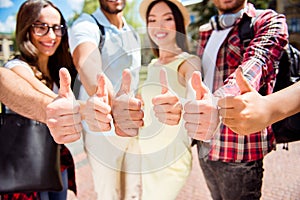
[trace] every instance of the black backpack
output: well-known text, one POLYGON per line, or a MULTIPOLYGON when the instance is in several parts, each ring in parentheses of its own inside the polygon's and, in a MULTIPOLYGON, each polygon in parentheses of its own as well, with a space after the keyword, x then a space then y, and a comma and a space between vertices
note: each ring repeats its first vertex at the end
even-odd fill
MULTIPOLYGON (((300 79, 300 54, 299 50, 294 47, 290 44, 288 44, 288 48, 285 49, 280 59, 278 66, 275 67, 276 79, 273 92, 275 92, 287 87, 299 81, 300 79)), ((284 119, 271 125, 273 131, 275 135, 276 143, 286 143, 295 141, 300 140, 300 112, 294 115, 284 119)), ((239 36, 242 43, 243 43, 244 49, 248 46, 250 42, 254 37, 254 30, 252 26, 256 19, 262 12, 262 10, 257 10, 255 19, 245 15, 244 15, 240 24, 239 25, 239 36)), ((259 92, 264 95, 263 89, 259 92)), ((283 148, 288 149, 288 144, 283 148)))

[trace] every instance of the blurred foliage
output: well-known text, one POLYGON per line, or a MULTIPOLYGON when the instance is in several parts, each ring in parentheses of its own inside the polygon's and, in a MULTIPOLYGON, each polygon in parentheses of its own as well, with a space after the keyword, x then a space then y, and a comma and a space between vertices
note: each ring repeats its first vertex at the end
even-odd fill
MULTIPOLYGON (((141 26, 141 22, 138 20, 137 19, 137 12, 134 11, 137 10, 137 4, 138 0, 129 0, 131 1, 126 1, 126 5, 124 11, 124 15, 128 23, 135 28, 137 28, 141 26)), ((98 7, 99 9, 99 0, 85 0, 83 6, 81 13, 79 13, 75 13, 73 18, 68 20, 68 25, 72 25, 72 24, 79 16, 82 13, 86 13, 90 14, 94 12, 98 7)))

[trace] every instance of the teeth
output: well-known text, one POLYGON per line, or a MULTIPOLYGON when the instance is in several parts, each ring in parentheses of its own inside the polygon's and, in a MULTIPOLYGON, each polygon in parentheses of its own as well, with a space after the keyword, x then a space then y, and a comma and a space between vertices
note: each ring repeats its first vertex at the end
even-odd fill
POLYGON ((55 43, 54 42, 48 43, 44 43, 46 42, 42 43, 45 47, 46 46, 50 47, 54 46, 55 43))
POLYGON ((164 33, 157 33, 155 36, 158 38, 164 37, 168 34, 164 33))

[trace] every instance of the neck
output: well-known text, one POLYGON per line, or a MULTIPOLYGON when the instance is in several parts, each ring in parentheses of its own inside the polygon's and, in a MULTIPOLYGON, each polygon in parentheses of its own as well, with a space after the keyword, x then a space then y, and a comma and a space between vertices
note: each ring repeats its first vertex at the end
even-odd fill
POLYGON ((175 58, 176 60, 176 56, 182 53, 182 50, 178 47, 174 47, 176 48, 166 49, 164 47, 163 51, 160 47, 159 53, 159 57, 158 61, 162 64, 165 64, 170 62, 174 60, 175 58))
POLYGON ((119 30, 123 28, 123 22, 122 18, 123 16, 123 12, 120 12, 116 14, 112 14, 107 12, 103 10, 102 11, 108 20, 111 24, 116 26, 119 30))
POLYGON ((45 75, 49 77, 49 73, 48 66, 49 57, 47 56, 41 56, 40 54, 38 61, 38 67, 41 72, 45 75))

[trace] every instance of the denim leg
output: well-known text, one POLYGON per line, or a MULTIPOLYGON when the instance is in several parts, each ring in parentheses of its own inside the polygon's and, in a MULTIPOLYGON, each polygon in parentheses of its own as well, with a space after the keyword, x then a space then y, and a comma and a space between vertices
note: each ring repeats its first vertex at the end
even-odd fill
POLYGON ((40 192, 40 196, 41 200, 66 200, 67 198, 68 181, 68 176, 67 169, 62 172, 61 171, 62 176, 63 188, 63 190, 59 192, 40 192))
POLYGON ((219 199, 228 200, 255 200, 259 200, 261 196, 261 192, 263 172, 263 160, 254 161, 246 163, 228 163, 216 161, 210 161, 205 158, 200 160, 200 165, 204 174, 208 187, 214 200, 221 200, 219 199))

